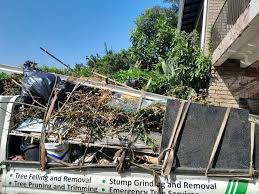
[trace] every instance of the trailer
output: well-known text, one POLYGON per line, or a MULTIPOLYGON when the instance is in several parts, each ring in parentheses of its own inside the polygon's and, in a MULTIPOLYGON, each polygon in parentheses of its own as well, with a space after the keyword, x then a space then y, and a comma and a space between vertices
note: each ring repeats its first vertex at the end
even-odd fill
MULTIPOLYGON (((93 142, 89 138, 84 141, 77 139, 62 139, 62 137, 42 136, 47 131, 41 131, 39 136, 33 132, 25 132, 16 128, 15 121, 18 107, 29 106, 20 102, 20 96, 0 96, 0 160, 1 164, 0 187, 0 193, 6 194, 21 193, 82 193, 149 194, 259 194, 259 159, 259 116, 249 115, 248 110, 226 108, 184 101, 163 96, 118 86, 94 82, 80 78, 73 78, 73 82, 92 88, 111 91, 114 96, 138 97, 137 110, 155 102, 163 103, 166 107, 161 134, 154 133, 156 150, 145 145, 140 141, 132 142, 119 141, 111 139, 105 141, 93 142), (105 152, 107 158, 114 162, 85 162, 85 152, 82 163, 70 163, 61 157, 57 157, 46 152, 46 145, 42 140, 49 142, 56 141, 61 145, 65 142, 71 145, 81 145, 92 154, 97 150, 117 150, 111 154, 119 157, 111 158, 105 152), (9 153, 15 153, 20 147, 20 140, 25 140, 32 143, 36 141, 40 146, 38 153, 40 158, 36 161, 34 157, 29 160, 18 157, 14 160, 9 153), (138 159, 143 162, 137 163, 138 159)), ((55 104, 55 94, 50 103, 47 113, 55 104)), ((132 131, 124 137, 132 137, 132 131)), ((43 130, 47 129, 43 121, 43 130)))
MULTIPOLYGON (((29 161, 14 161, 8 160, 7 155, 9 132, 9 128, 11 124, 13 107, 18 96, 1 96, 1 102, 10 102, 8 103, 0 103, 1 107, 0 125, 1 133, 1 193, 5 194, 24 193, 67 193, 113 193, 136 194, 215 194, 223 193, 228 194, 255 194, 259 192, 259 188, 258 171, 254 171, 252 177, 243 177, 241 176, 250 173, 245 170, 235 171, 231 171, 232 174, 236 172, 236 176, 226 177, 228 176, 205 176, 205 169, 185 168, 178 168, 171 172, 169 176, 156 176, 151 172, 133 167, 120 174, 115 170, 114 165, 86 165, 79 170, 74 168, 64 170, 58 163, 53 163, 48 165, 54 168, 53 170, 49 169, 45 171, 39 170, 40 163, 29 161)), ((250 116, 250 122, 257 122, 257 116, 250 116)), ((220 170, 212 170, 213 173, 220 173, 220 170)))

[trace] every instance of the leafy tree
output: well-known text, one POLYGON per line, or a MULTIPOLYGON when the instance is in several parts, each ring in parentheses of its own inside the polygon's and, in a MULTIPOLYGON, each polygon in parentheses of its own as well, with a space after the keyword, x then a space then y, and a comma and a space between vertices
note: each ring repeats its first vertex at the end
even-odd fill
MULTIPOLYGON (((93 69, 100 73, 111 77, 121 82, 125 82, 130 79, 133 80, 138 80, 144 90, 161 94, 172 95, 176 97, 187 99, 192 97, 199 93, 200 89, 206 89, 209 78, 210 62, 209 58, 205 56, 200 48, 198 34, 195 32, 189 33, 181 32, 176 28, 177 24, 177 11, 173 7, 173 3, 177 5, 178 0, 164 0, 172 4, 172 8, 155 7, 147 10, 135 21, 136 27, 133 31, 130 38, 132 45, 129 49, 124 49, 118 52, 108 49, 105 43, 105 55, 102 56, 98 54, 87 57, 86 65, 78 64, 74 68, 72 73, 83 76, 89 76, 93 69)), ((47 70, 59 71, 55 69, 49 69, 47 70)))
POLYGON ((177 18, 175 10, 168 8, 154 7, 154 8, 146 10, 143 15, 141 15, 135 22, 137 27, 133 31, 131 35, 132 48, 131 49, 133 60, 137 61, 137 60, 141 61, 142 67, 146 68, 150 68, 154 64, 158 62, 158 57, 164 58, 168 53, 171 49, 171 43, 174 38, 174 29, 177 24, 177 18))
POLYGON ((160 66, 162 67, 164 75, 167 79, 172 85, 183 86, 187 86, 197 90, 206 88, 209 80, 210 65, 210 61, 208 57, 204 55, 203 51, 199 48, 199 38, 197 32, 193 32, 189 34, 181 31, 175 30, 175 34, 174 39, 172 43, 172 48, 168 54, 166 59, 160 59, 160 66))
POLYGON ((129 69, 132 63, 133 63, 130 51, 125 49, 124 49, 119 52, 115 53, 114 51, 110 50, 107 49, 107 46, 105 46, 105 50, 106 52, 104 56, 100 56, 99 54, 93 55, 89 55, 91 56, 87 57, 87 61, 86 66, 90 67, 90 68, 95 70, 100 73, 107 75, 110 75, 120 70, 125 70, 129 69))
POLYGON ((167 90, 168 87, 169 89, 169 81, 168 83, 165 77, 161 72, 154 68, 153 70, 142 69, 138 67, 132 67, 128 70, 122 70, 117 72, 113 74, 113 78, 119 81, 120 82, 124 83, 128 80, 132 79, 134 80, 138 80, 142 87, 145 91, 148 91, 161 94, 165 94, 167 90))
POLYGON ((176 97, 187 99, 192 97, 199 93, 201 89, 206 89, 209 79, 210 62, 209 58, 205 56, 199 46, 199 41, 198 34, 195 32, 189 34, 175 29, 171 32, 173 32, 173 38, 171 42, 171 50, 166 54, 164 58, 158 57, 159 62, 153 65, 152 69, 145 69, 137 67, 130 68, 128 71, 120 71, 114 74, 114 78, 120 81, 126 82, 125 81, 130 78, 136 79, 140 79, 142 84, 143 89, 153 92, 163 94, 172 95, 176 97))

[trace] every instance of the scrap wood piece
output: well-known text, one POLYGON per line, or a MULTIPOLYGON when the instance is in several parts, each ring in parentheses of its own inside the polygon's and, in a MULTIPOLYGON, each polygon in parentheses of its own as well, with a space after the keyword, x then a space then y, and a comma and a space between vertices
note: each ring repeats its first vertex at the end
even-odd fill
MULTIPOLYGON (((167 151, 163 151, 162 153, 164 154, 165 153, 164 161, 162 166, 161 173, 162 175, 166 166, 169 155, 168 151, 171 149, 173 142, 174 138, 178 125, 179 124, 182 113, 184 106, 184 102, 182 101, 180 105, 180 107, 178 111, 178 112, 174 125, 172 129, 172 135, 171 135, 169 143, 167 147, 167 151)), ((160 160, 163 157, 159 157, 160 160)))
POLYGON ((113 163, 108 160, 109 159, 104 158, 100 158, 102 159, 98 160, 98 164, 102 165, 106 165, 111 163, 113 163))
POLYGON ((130 164, 131 164, 137 167, 145 170, 150 171, 153 173, 154 177, 155 178, 157 178, 155 177, 161 174, 155 170, 143 165, 138 164, 131 161, 130 160, 130 164))
POLYGON ((113 163, 117 163, 118 162, 121 155, 123 151, 123 149, 118 149, 120 150, 116 151, 113 157, 113 161, 114 159, 113 163))
POLYGON ((145 92, 142 90, 141 89, 141 94, 138 105, 136 112, 137 113, 140 111, 142 106, 143 100, 145 96, 145 92))
POLYGON ((126 154, 126 150, 124 149, 121 154, 119 158, 119 162, 116 168, 117 172, 120 173, 123 171, 125 164, 126 154))
POLYGON ((207 177, 209 172, 209 171, 212 165, 212 163, 214 159, 215 155, 221 140, 227 123, 229 116, 231 108, 229 107, 228 107, 225 113, 224 118, 222 122, 221 126, 219 130, 219 132, 214 145, 213 148, 208 164, 205 174, 207 177))
POLYGON ((158 158, 153 156, 145 155, 136 155, 136 157, 150 164, 153 164, 158 165, 159 163, 158 158))
POLYGON ((168 160, 166 161, 166 165, 164 170, 163 175, 169 175, 171 171, 172 167, 174 161, 175 147, 176 146, 179 135, 182 129, 182 126, 186 118, 186 116, 188 112, 191 102, 192 101, 188 101, 188 102, 186 106, 182 116, 181 117, 180 123, 179 124, 176 130, 176 131, 175 135, 173 139, 173 143, 170 150, 169 149, 168 160))
POLYGON ((114 83, 115 84, 125 87, 130 88, 132 87, 130 87, 125 84, 119 82, 108 77, 96 72, 96 71, 93 70, 92 73, 106 80, 107 85, 108 83, 107 82, 109 81, 114 83))
POLYGON ((91 130, 90 139, 89 137, 88 142, 85 148, 84 155, 83 153, 82 160, 80 161, 81 165, 79 166, 83 166, 84 165, 85 157, 86 157, 90 142, 90 140, 92 136, 92 132, 91 130))
POLYGON ((41 133, 40 151, 40 162, 41 170, 46 170, 47 166, 47 162, 45 145, 46 131, 46 126, 49 121, 49 120, 51 116, 52 111, 53 111, 56 100, 57 100, 59 91, 57 89, 56 91, 57 77, 56 75, 55 83, 53 87, 50 95, 49 98, 47 106, 48 107, 47 110, 44 115, 44 120, 41 133), (54 95, 52 99, 51 98, 54 93, 54 95))
MULTIPOLYGON (((92 153, 88 154, 85 158, 84 163, 88 163, 92 162, 93 159, 97 157, 96 156, 97 152, 92 153)), ((83 156, 82 156, 71 163, 76 164, 80 166, 80 164, 82 160, 83 156)))
POLYGON ((22 88, 22 84, 21 83, 17 83, 19 82, 14 79, 12 77, 11 80, 13 83, 21 88, 22 88))
POLYGON ((93 162, 92 161, 96 156, 97 152, 93 152, 95 153, 91 153, 87 158, 86 156, 84 162, 87 163, 93 162))
POLYGON ((44 171, 47 167, 46 153, 45 144, 44 143, 40 143, 40 162, 41 170, 44 171))

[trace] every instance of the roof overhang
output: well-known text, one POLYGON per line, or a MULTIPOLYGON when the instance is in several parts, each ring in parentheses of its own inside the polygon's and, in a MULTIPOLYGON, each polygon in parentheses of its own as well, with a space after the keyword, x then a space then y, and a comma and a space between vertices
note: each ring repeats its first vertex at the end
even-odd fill
POLYGON ((178 25, 178 29, 188 32, 190 32, 196 29, 197 23, 200 17, 202 17, 203 0, 180 0, 179 5, 178 25))

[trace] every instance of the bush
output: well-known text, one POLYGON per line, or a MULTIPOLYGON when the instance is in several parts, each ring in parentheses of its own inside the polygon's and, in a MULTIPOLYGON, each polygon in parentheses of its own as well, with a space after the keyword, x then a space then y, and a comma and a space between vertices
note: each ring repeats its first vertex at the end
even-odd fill
POLYGON ((133 67, 128 70, 119 71, 113 75, 113 78, 120 82, 125 83, 127 80, 132 79, 139 80, 140 83, 143 89, 146 91, 163 94, 167 93, 166 92, 166 88, 168 87, 168 83, 163 75, 156 69, 148 70, 142 69, 138 67, 133 67))
POLYGON ((199 48, 199 39, 197 33, 195 32, 188 34, 174 29, 174 38, 171 43, 171 49, 164 58, 158 57, 159 63, 152 65, 151 69, 145 69, 137 67, 131 68, 126 71, 122 71, 115 73, 113 77, 119 81, 124 82, 129 79, 137 79, 141 80, 142 88, 148 91, 163 94, 171 95, 180 98, 184 99, 188 99, 196 95, 200 92, 201 89, 205 89, 209 83, 210 61, 208 57, 204 55, 203 51, 199 48))
POLYGON ((76 64, 74 68, 70 69, 64 68, 51 67, 46 65, 39 66, 39 69, 46 72, 54 73, 62 75, 72 76, 79 77, 89 77, 91 74, 91 69, 89 67, 85 66, 82 64, 76 64))
POLYGON ((46 72, 59 74, 64 75, 71 75, 72 73, 69 69, 53 67, 53 66, 42 65, 41 67, 41 64, 38 68, 42 71, 46 72))
POLYGON ((93 69, 99 73, 106 75, 111 75, 121 70, 128 70, 132 64, 133 63, 130 50, 126 50, 124 49, 117 53, 116 53, 111 50, 108 50, 106 47, 106 53, 102 58, 99 54, 93 55, 89 55, 91 56, 87 57, 87 61, 86 66, 87 66, 91 69, 93 69))
POLYGON ((175 32, 175 36, 172 49, 168 54, 167 60, 174 70, 174 76, 172 77, 173 81, 176 85, 183 86, 187 86, 197 90, 206 88, 209 80, 210 62, 209 58, 205 56, 203 52, 200 48, 198 34, 195 32, 190 33, 190 34, 176 30, 175 32))
POLYGON ((147 9, 144 14, 137 18, 136 22, 136 27, 133 31, 131 35, 132 48, 131 50, 134 61, 140 60, 143 68, 151 68, 154 63, 155 65, 158 61, 158 57, 166 58, 168 52, 173 48, 171 43, 174 38, 174 28, 176 28, 177 18, 176 12, 174 10, 167 8, 156 7, 151 9, 147 9))

